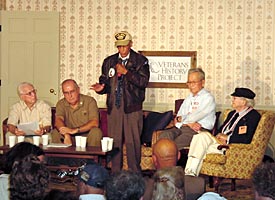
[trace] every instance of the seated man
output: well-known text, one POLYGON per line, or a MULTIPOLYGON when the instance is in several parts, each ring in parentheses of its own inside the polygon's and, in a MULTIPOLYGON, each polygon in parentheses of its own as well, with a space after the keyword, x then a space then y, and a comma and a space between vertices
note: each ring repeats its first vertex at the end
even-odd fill
POLYGON ((203 130, 212 130, 215 122, 215 108, 216 106, 214 97, 204 88, 205 80, 205 74, 203 70, 199 68, 193 68, 188 71, 188 80, 187 84, 189 89, 191 93, 183 102, 174 120, 175 127, 165 130, 161 133, 160 138, 168 138, 175 141, 179 149, 180 150, 190 145, 193 135, 197 134, 198 131, 203 130))
MULTIPOLYGON (((176 166, 177 162, 180 157, 180 153, 178 150, 177 146, 174 141, 170 140, 171 139, 162 138, 155 143, 153 147, 152 154, 152 158, 155 166, 157 170, 158 171, 162 169, 168 168, 172 169, 173 167, 177 168, 176 166)), ((205 181, 203 177, 184 176, 184 187, 185 199, 196 199, 200 196, 205 192, 205 181)), ((146 179, 146 189, 144 195, 144 200, 152 200, 154 180, 152 179, 146 179)), ((175 169, 176 172, 180 170, 176 169, 175 169)), ((181 176, 181 174, 178 175, 181 176)))
POLYGON ((108 171, 103 167, 100 165, 96 163, 88 163, 80 173, 79 172, 78 178, 79 178, 77 186, 77 192, 80 200, 90 199, 105 200, 104 193, 105 189, 104 188, 109 175, 108 171))
POLYGON ((231 111, 228 115, 222 126, 220 127, 219 132, 215 137, 210 132, 203 131, 193 137, 190 146, 187 163, 185 169, 185 174, 194 176, 198 176, 202 165, 203 160, 208 153, 218 153, 222 154, 223 150, 216 149, 221 144, 240 143, 249 144, 251 141, 261 116, 257 111, 253 109, 255 93, 247 88, 236 88, 234 93, 231 94, 232 98, 232 106, 235 110, 231 111))
POLYGON ((99 126, 99 113, 98 109, 97 104, 94 98, 86 95, 80 94, 80 89, 76 82, 72 79, 68 79, 62 82, 62 90, 64 98, 58 101, 56 108, 55 128, 52 133, 52 141, 55 143, 59 143, 62 141, 66 144, 72 144, 73 140, 72 141, 73 137, 79 135, 83 136, 87 136, 87 142, 88 146, 100 146, 102 136, 102 132, 99 126))
POLYGON ((34 130, 33 134, 38 135, 49 134, 51 127, 51 107, 43 101, 37 99, 36 90, 32 84, 27 82, 23 82, 18 85, 17 90, 18 96, 20 97, 20 101, 11 106, 9 114, 7 123, 9 132, 7 132, 6 137, 6 143, 8 144, 9 139, 8 139, 10 135, 25 136, 25 141, 32 142, 32 137, 28 137, 23 130, 18 129, 18 124, 26 123, 30 122, 34 122, 38 124, 37 130, 34 130))

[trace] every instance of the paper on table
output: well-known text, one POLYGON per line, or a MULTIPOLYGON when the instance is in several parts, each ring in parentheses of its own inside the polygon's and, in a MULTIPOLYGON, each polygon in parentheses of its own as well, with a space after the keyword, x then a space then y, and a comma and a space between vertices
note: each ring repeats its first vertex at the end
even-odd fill
POLYGON ((21 123, 17 125, 17 128, 20 130, 24 131, 26 134, 27 135, 35 135, 35 132, 33 131, 39 130, 39 125, 37 121, 33 122, 23 123, 21 123))
POLYGON ((55 147, 57 148, 62 147, 60 148, 64 147, 68 147, 72 145, 70 144, 56 143, 50 143, 52 144, 48 144, 47 147, 55 147))

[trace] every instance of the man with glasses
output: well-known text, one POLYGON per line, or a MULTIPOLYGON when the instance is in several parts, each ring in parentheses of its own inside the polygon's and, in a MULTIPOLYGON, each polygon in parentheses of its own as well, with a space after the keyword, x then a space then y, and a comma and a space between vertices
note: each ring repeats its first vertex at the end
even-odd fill
POLYGON ((37 128, 33 131, 32 135, 38 135, 49 134, 51 127, 51 108, 48 104, 41 100, 38 100, 36 93, 37 91, 31 83, 23 82, 18 85, 17 90, 18 95, 20 99, 20 101, 11 106, 7 123, 9 132, 6 135, 6 140, 8 145, 9 141, 9 136, 13 135, 20 136, 25 136, 25 141, 32 142, 32 137, 27 133, 19 128, 18 129, 18 125, 26 123, 32 123, 37 124, 37 128))
POLYGON ((212 130, 215 122, 215 108, 216 106, 214 96, 204 89, 205 81, 205 75, 204 71, 200 68, 191 68, 188 72, 188 80, 187 84, 189 89, 191 93, 183 102, 174 120, 175 127, 165 130, 161 133, 160 138, 168 138, 175 141, 177 145, 179 150, 189 146, 192 139, 193 135, 197 134, 200 130, 212 130))
POLYGON ((64 142, 64 144, 73 144, 74 140, 74 137, 79 135, 83 136, 87 136, 87 142, 88 146, 100 146, 102 136, 102 132, 99 126, 99 113, 97 104, 96 100, 92 97, 86 95, 80 94, 80 89, 78 85, 75 81, 76 80, 68 79, 62 82, 62 90, 64 97, 63 99, 59 100, 56 106, 55 128, 52 132, 52 141, 55 143, 59 143, 64 142))

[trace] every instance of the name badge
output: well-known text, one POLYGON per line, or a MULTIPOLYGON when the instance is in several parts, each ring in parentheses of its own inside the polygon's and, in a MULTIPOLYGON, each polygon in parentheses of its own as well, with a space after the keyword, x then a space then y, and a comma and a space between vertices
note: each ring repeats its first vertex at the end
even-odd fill
POLYGON ((114 68, 110 68, 110 69, 108 74, 110 78, 114 76, 115 74, 115 69, 114 68))
POLYGON ((238 134, 246 134, 247 132, 247 126, 241 126, 240 125, 238 134))

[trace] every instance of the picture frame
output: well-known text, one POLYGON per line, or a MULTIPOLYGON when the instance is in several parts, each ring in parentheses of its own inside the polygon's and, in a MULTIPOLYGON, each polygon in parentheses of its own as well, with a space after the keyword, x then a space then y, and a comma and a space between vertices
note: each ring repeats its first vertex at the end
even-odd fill
POLYGON ((150 71, 150 78, 148 88, 187 88, 187 80, 188 70, 191 68, 196 68, 197 52, 195 51, 138 51, 143 55, 147 57, 149 61, 150 71))

